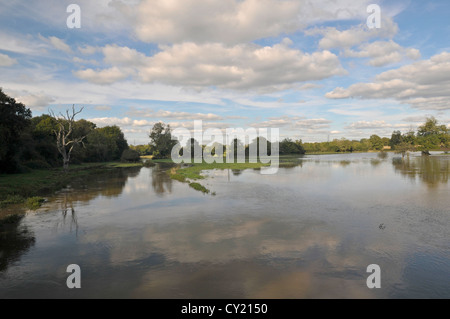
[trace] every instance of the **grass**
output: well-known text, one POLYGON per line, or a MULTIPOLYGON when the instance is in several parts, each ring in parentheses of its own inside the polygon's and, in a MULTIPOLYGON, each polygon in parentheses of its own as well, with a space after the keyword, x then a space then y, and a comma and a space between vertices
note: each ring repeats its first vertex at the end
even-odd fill
MULTIPOLYGON (((216 195, 215 191, 211 193, 209 189, 197 182, 191 182, 194 180, 200 180, 206 178, 202 175, 202 171, 206 170, 223 169, 243 170, 246 169, 259 169, 262 167, 269 165, 258 162, 259 163, 208 163, 204 162, 200 163, 183 164, 183 166, 179 166, 171 168, 168 172, 171 178, 178 181, 183 182, 189 183, 189 186, 196 190, 207 194, 216 195)), ((174 163, 171 159, 154 159, 150 160, 155 163, 174 163)))
POLYGON ((200 191, 206 194, 210 193, 210 190, 208 189, 202 185, 198 183, 194 182, 190 183, 189 182, 189 186, 193 188, 198 191, 200 191))
POLYGON ((13 204, 24 204, 31 209, 35 209, 39 207, 42 202, 42 197, 38 196, 44 196, 65 187, 75 180, 84 178, 89 175, 98 174, 108 170, 113 170, 119 168, 138 167, 143 165, 143 163, 130 163, 109 162, 105 163, 89 163, 77 165, 70 165, 69 169, 66 173, 60 168, 37 170, 33 170, 30 172, 18 174, 0 174, 0 208, 4 208, 13 204))
POLYGON ((267 166, 267 164, 257 163, 213 163, 209 164, 209 163, 204 162, 200 163, 189 164, 190 166, 180 168, 174 171, 176 172, 171 174, 172 178, 182 181, 188 179, 195 180, 204 179, 204 176, 200 175, 202 171, 206 170, 221 169, 219 170, 228 169, 238 170, 251 169, 258 169, 264 166, 267 166))
POLYGON ((37 210, 42 204, 45 200, 45 199, 39 196, 29 197, 25 202, 25 206, 31 210, 37 210))
POLYGON ((137 167, 142 167, 143 165, 143 163, 142 162, 130 163, 116 162, 111 163, 107 163, 107 167, 120 168, 137 167))

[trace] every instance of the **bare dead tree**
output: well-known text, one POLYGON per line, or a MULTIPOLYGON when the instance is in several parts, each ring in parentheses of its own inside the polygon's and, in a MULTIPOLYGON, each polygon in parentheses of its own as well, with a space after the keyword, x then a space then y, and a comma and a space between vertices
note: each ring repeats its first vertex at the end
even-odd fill
POLYGON ((53 130, 56 137, 56 145, 59 152, 63 158, 63 167, 65 171, 68 169, 71 154, 73 149, 75 145, 81 144, 84 146, 83 140, 84 140, 86 136, 82 136, 76 137, 72 136, 75 120, 75 116, 80 113, 81 113, 84 107, 83 107, 78 111, 75 110, 75 106, 73 104, 71 115, 68 109, 65 114, 60 113, 57 117, 52 110, 49 111, 50 115, 57 121, 58 126, 58 130, 53 130))

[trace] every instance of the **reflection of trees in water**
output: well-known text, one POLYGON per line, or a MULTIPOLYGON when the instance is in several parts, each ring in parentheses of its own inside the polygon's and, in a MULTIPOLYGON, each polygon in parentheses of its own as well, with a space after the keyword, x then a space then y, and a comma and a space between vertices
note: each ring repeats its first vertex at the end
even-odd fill
POLYGON ((25 216, 21 215, 13 221, 9 223, 4 223, 0 224, 0 272, 6 270, 10 264, 16 261, 34 245, 35 241, 34 235, 25 225, 21 225, 20 220, 25 216))
POLYGON ((79 201, 83 202, 87 202, 99 196, 112 197, 118 197, 122 192, 129 177, 135 177, 139 174, 141 167, 130 167, 132 168, 118 169, 114 169, 99 173, 89 175, 82 179, 84 180, 72 183, 71 188, 64 191, 66 198, 65 200, 69 202, 79 201))
POLYGON ((78 225, 77 218, 75 210, 73 206, 73 201, 69 199, 69 194, 65 193, 64 194, 61 201, 59 202, 62 215, 62 220, 58 220, 56 224, 56 229, 60 228, 65 226, 67 222, 67 218, 68 212, 70 215, 69 223, 71 233, 74 228, 77 236, 78 234, 78 225))
POLYGON ((282 159, 279 164, 280 169, 281 168, 284 168, 289 169, 297 167, 297 166, 302 167, 303 165, 303 160, 301 159, 292 159, 285 161, 282 159))
POLYGON ((388 157, 388 153, 383 151, 382 151, 378 153, 377 156, 378 158, 383 159, 387 159, 388 157))
POLYGON ((372 159, 371 158, 370 163, 373 167, 375 167, 379 166, 382 162, 381 160, 377 159, 372 159))
POLYGON ((450 168, 450 158, 435 156, 437 157, 429 156, 423 156, 419 157, 412 157, 401 158, 397 157, 393 158, 392 163, 396 172, 408 177, 412 180, 415 180, 417 176, 421 181, 425 183, 430 187, 436 186, 440 183, 448 183, 450 168))
POLYGON ((154 167, 152 168, 151 172, 152 182, 152 186, 155 193, 160 195, 166 192, 171 193, 172 191, 172 180, 167 172, 167 170, 174 166, 172 165, 164 165, 164 163, 159 163, 154 167))
POLYGON ((343 160, 339 161, 339 163, 342 167, 346 167, 351 164, 351 161, 349 160, 343 160))
POLYGON ((242 174, 243 170, 235 169, 231 169, 233 176, 238 176, 242 174))

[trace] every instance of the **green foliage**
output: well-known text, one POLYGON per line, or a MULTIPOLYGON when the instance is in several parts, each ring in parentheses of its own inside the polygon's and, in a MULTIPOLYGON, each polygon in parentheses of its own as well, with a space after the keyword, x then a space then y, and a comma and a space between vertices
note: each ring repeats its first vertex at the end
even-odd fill
POLYGON ((134 150, 130 149, 125 149, 127 150, 124 150, 121 157, 121 161, 124 162, 139 162, 140 160, 140 156, 138 152, 134 150))
POLYGON ((40 160, 29 160, 31 161, 24 162, 23 165, 31 169, 47 169, 51 168, 50 163, 49 165, 46 161, 40 160))
POLYGON ((31 110, 25 107, 22 103, 18 103, 15 99, 8 96, 0 89, 0 173, 10 173, 17 172, 19 167, 19 159, 20 153, 23 148, 22 140, 24 131, 31 125, 31 110))
POLYGON ((42 204, 45 200, 44 198, 36 196, 28 198, 25 202, 25 205, 28 209, 33 210, 37 210, 42 204))
POLYGON ((449 131, 445 125, 438 125, 438 121, 434 117, 426 118, 426 122, 418 128, 417 135, 417 141, 420 146, 419 148, 423 153, 428 154, 430 150, 434 149, 443 148, 447 148, 449 143, 449 131))
POLYGON ((279 144, 279 154, 281 155, 294 154, 304 154, 305 152, 304 148, 302 145, 301 141, 299 141, 295 142, 288 138, 283 139, 279 144))
MULTIPOLYGON (((246 156, 249 156, 250 152, 250 149, 256 149, 258 156, 266 155, 270 156, 271 154, 271 142, 265 138, 263 137, 257 137, 257 138, 253 140, 250 144, 246 146, 245 151, 246 156), (264 145, 265 142, 267 146, 265 154, 261 154, 264 153, 260 151, 260 144, 263 145, 264 145)), ((220 147, 219 145, 216 147, 220 147)), ((300 143, 301 145, 301 140, 300 143)))
POLYGON ((169 158, 173 147, 177 142, 172 139, 171 130, 170 125, 165 125, 164 123, 158 122, 153 126, 152 130, 149 135, 151 141, 150 144, 153 148, 153 154, 154 158, 169 158))
POLYGON ((16 204, 20 204, 24 202, 25 200, 25 198, 23 196, 14 194, 9 194, 5 196, 4 199, 0 200, 0 208, 3 208, 9 205, 16 204))
POLYGON ((384 145, 382 138, 377 135, 373 134, 369 139, 369 141, 371 145, 371 149, 374 150, 382 150, 384 145))
POLYGON ((369 139, 362 139, 359 141, 353 140, 351 141, 347 139, 343 138, 341 139, 334 139, 333 141, 329 142, 304 143, 302 144, 307 154, 308 153, 335 153, 354 152, 356 151, 361 152, 365 152, 371 149, 371 144, 369 139))
POLYGON ((405 141, 404 140, 401 132, 399 131, 394 131, 391 136, 390 142, 389 144, 393 150, 395 150, 397 145, 398 145, 405 141))
POLYGON ((132 149, 136 151, 141 155, 139 156, 145 156, 152 155, 153 150, 152 149, 150 145, 135 145, 137 146, 130 145, 130 149, 132 149))
POLYGON ((190 187, 196 189, 194 190, 200 191, 206 194, 210 193, 210 190, 205 187, 202 185, 198 183, 192 182, 194 183, 189 183, 189 185, 190 187))
POLYGON ((108 126, 101 128, 95 128, 87 135, 85 156, 83 160, 90 162, 106 162, 120 159, 124 151, 128 149, 128 144, 124 137, 124 134, 118 126, 108 126))

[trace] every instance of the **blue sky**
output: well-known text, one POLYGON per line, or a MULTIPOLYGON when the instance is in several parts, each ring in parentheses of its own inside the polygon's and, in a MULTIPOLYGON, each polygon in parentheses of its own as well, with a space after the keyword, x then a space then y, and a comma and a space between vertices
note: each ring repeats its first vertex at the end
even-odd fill
POLYGON ((420 125, 427 116, 435 116, 443 124, 450 125, 450 1, 417 1, 283 0, 128 0, 12 1, 0 0, 0 88, 32 109, 34 115, 65 109, 70 105, 85 106, 81 116, 94 122, 99 126, 119 124, 131 144, 148 143, 148 133, 155 122, 162 121, 174 127, 193 128, 193 120, 203 120, 203 126, 223 129, 230 127, 278 127, 282 137, 300 138, 304 141, 324 141, 336 138, 362 139, 374 134, 389 136, 395 129, 405 132, 420 125), (72 3, 78 4, 81 10, 81 28, 68 29, 66 7, 72 3), (381 9, 381 28, 372 30, 366 26, 369 4, 378 4, 381 9))

